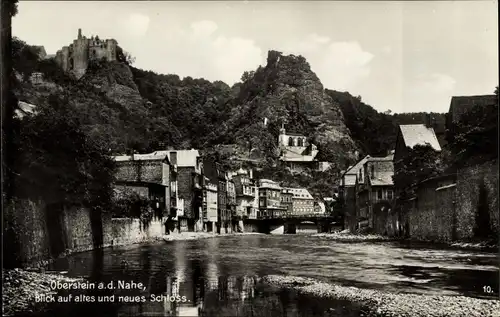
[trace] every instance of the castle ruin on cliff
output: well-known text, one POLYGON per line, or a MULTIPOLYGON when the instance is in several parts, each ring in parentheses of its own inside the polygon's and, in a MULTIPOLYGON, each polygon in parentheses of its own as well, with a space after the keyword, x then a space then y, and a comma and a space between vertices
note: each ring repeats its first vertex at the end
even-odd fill
POLYGON ((81 28, 78 31, 78 37, 69 46, 65 46, 56 53, 55 59, 58 65, 66 72, 74 75, 78 79, 85 75, 90 60, 96 60, 117 61, 117 41, 113 39, 102 40, 97 37, 86 38, 82 33, 81 28))

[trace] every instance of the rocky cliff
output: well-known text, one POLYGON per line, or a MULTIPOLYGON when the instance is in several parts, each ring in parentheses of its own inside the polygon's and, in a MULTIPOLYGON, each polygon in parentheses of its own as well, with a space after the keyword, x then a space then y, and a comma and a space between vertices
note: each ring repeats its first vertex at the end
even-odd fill
POLYGON ((234 107, 229 129, 234 137, 233 141, 241 146, 258 147, 264 153, 272 154, 276 153, 277 140, 279 128, 284 125, 287 131, 304 134, 309 137, 311 142, 317 145, 320 152, 318 159, 327 161, 336 162, 352 159, 357 148, 344 122, 344 118, 340 106, 327 95, 320 80, 311 69, 309 64, 303 56, 285 55, 276 51, 269 51, 266 66, 260 67, 254 72, 248 73, 245 81, 241 86, 239 94, 233 101, 234 107))

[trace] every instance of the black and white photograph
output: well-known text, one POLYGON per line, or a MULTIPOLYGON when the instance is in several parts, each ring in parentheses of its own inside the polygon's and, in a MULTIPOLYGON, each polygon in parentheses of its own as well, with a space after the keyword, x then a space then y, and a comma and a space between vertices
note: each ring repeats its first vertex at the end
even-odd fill
POLYGON ((1 0, 2 249, 2 317, 124 317, 129 316, 244 317, 500 317, 498 116, 499 96, 498 1, 256 1, 35 1, 1 0))

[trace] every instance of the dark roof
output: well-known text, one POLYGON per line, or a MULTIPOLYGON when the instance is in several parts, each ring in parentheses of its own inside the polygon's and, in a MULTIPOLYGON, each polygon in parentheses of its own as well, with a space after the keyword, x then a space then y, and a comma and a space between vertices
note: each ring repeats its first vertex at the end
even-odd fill
POLYGON ((290 136, 294 136, 305 137, 305 135, 299 133, 293 132, 286 132, 286 135, 290 136))
POLYGON ((473 96, 452 96, 449 111, 452 115, 454 121, 459 120, 460 116, 471 109, 476 106, 486 106, 490 105, 495 106, 498 102, 498 97, 495 95, 477 95, 473 96))

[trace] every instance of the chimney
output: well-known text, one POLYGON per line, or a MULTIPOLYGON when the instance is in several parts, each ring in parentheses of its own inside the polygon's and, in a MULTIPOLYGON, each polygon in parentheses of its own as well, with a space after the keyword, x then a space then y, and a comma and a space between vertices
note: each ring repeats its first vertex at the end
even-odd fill
POLYGON ((78 30, 78 39, 81 39, 82 37, 82 32, 80 27, 78 30))
POLYGON ((172 165, 177 165, 177 152, 170 152, 170 161, 172 165))
POLYGON ((425 115, 424 122, 425 126, 428 128, 433 128, 432 123, 432 121, 431 114, 426 113, 425 115))

